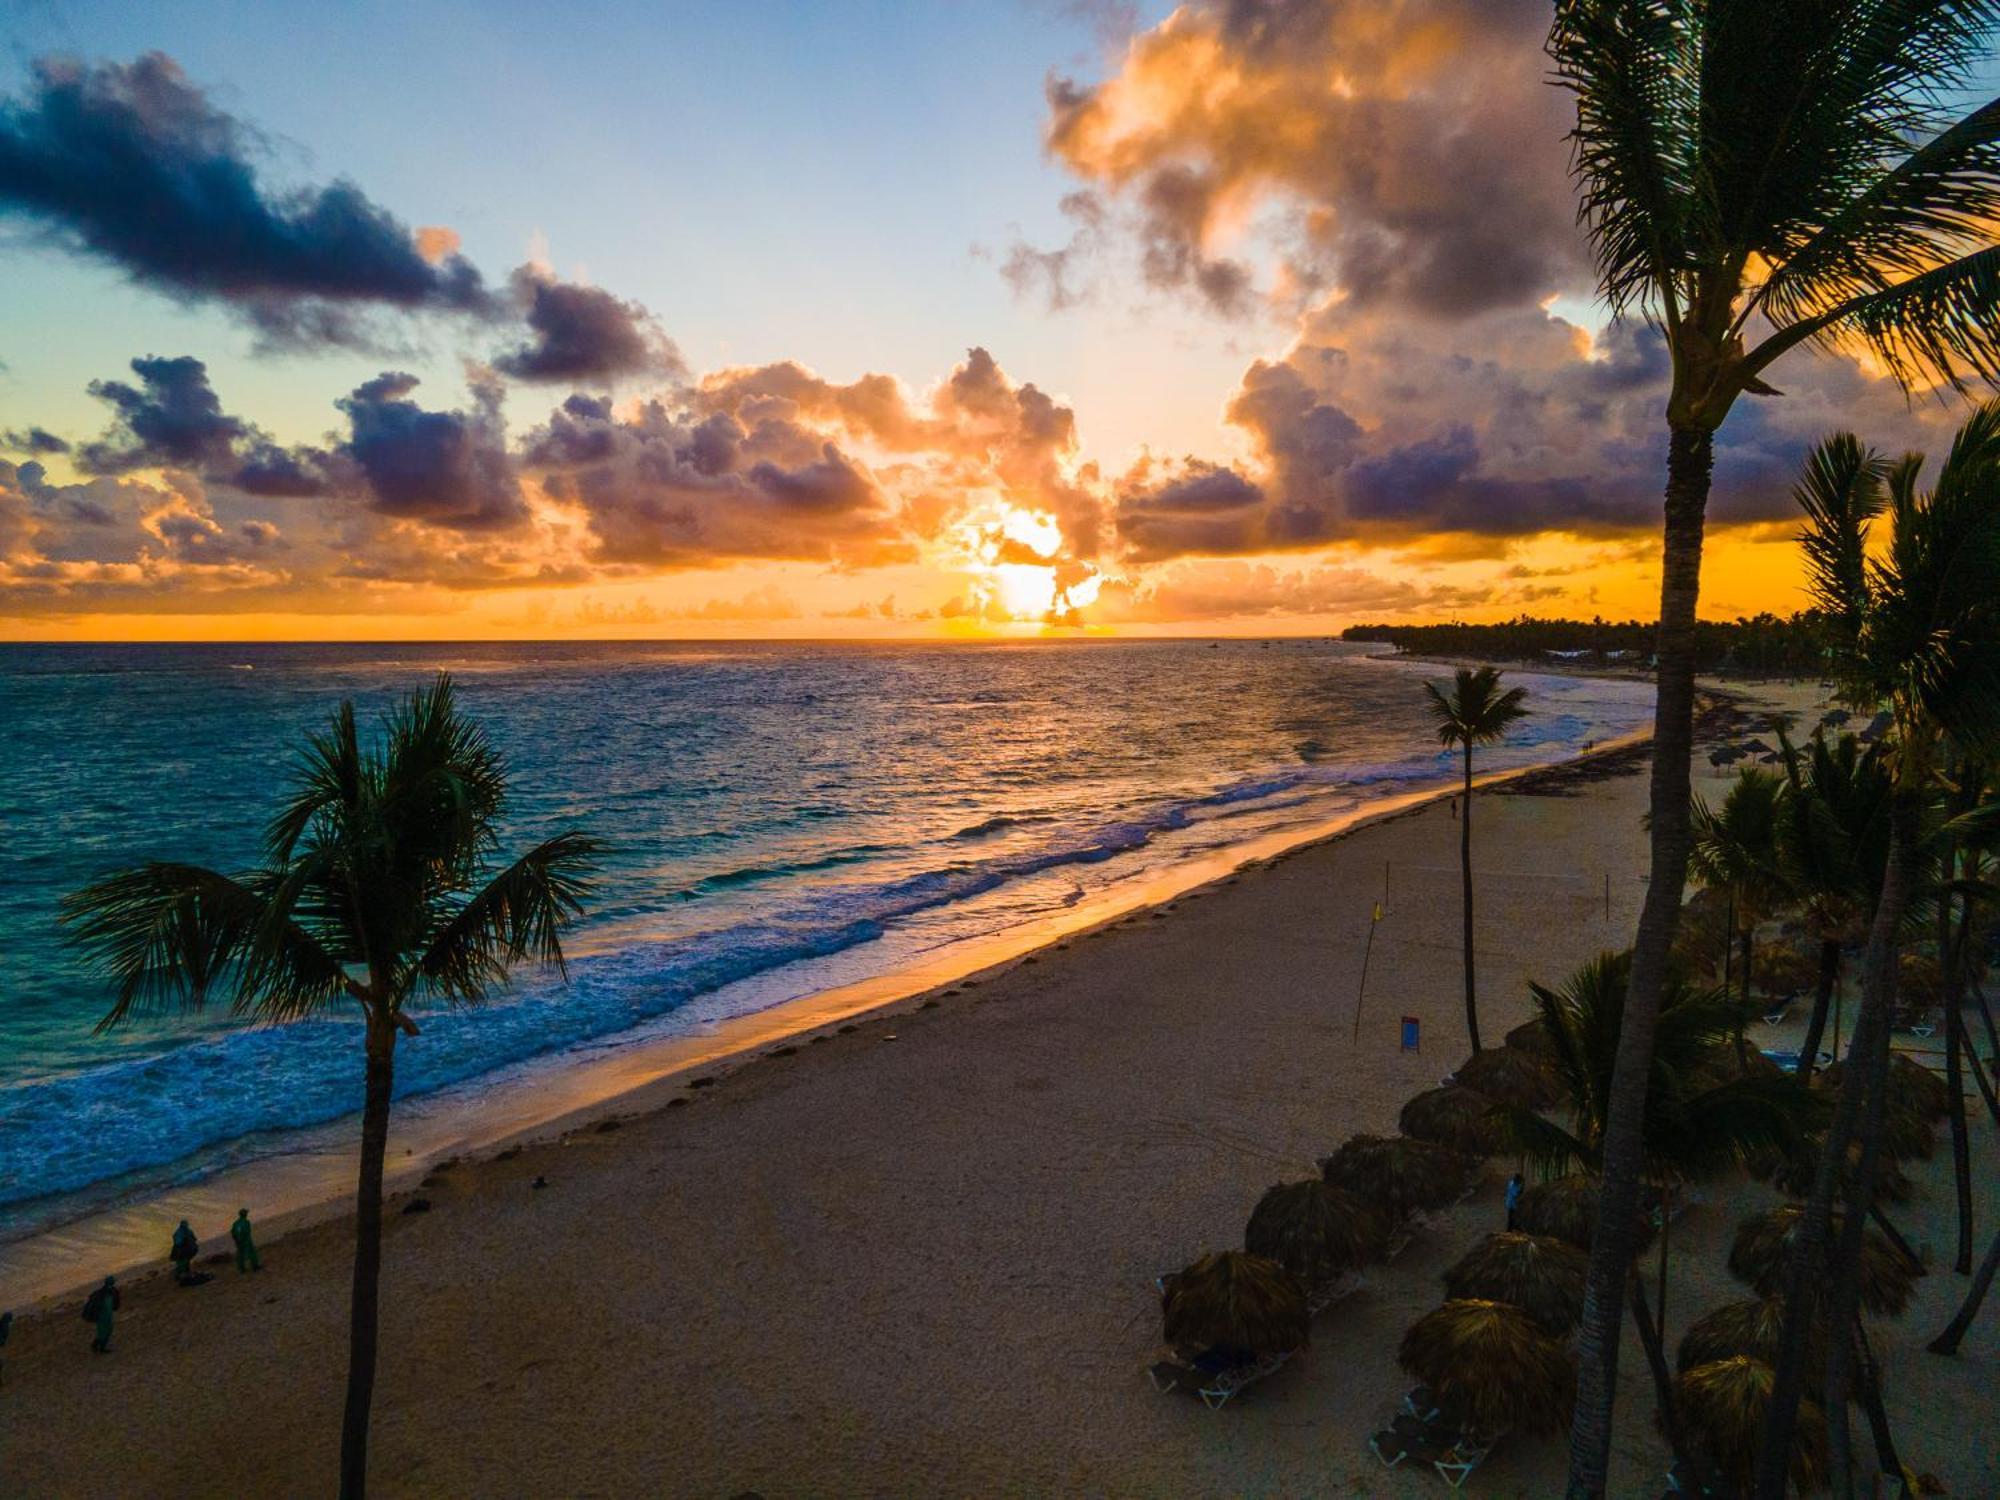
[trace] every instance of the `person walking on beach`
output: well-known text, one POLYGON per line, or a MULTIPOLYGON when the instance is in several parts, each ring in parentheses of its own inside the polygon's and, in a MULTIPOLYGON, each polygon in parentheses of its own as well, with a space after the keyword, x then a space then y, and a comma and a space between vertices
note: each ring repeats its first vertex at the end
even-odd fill
POLYGON ((175 1267, 175 1281, 182 1285, 190 1284, 194 1280, 193 1263, 199 1251, 199 1243, 190 1226, 188 1219, 183 1218, 174 1232, 169 1256, 175 1267))
POLYGON ((115 1276, 107 1275, 100 1287, 92 1292, 83 1307, 83 1318, 95 1324, 95 1336, 91 1345, 92 1352, 109 1353, 115 1314, 122 1304, 122 1298, 115 1284, 115 1276))
POLYGON ((1504 1199, 1506 1218, 1506 1229, 1510 1232, 1515 1231, 1517 1227, 1518 1208, 1524 1189, 1522 1173, 1517 1172, 1508 1179, 1505 1189, 1504 1199))
POLYGON ((239 1214, 230 1227, 230 1234, 235 1246, 235 1259, 236 1271, 240 1274, 246 1271, 261 1271, 261 1261, 253 1239, 253 1231, 247 1208, 239 1208, 239 1214))

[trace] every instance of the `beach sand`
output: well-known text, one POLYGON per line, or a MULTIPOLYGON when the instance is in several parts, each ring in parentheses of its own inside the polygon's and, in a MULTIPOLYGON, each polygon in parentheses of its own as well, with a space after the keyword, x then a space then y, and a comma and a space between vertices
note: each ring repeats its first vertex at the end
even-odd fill
MULTIPOLYGON (((1409 1384, 1394 1365, 1400 1332, 1440 1299, 1439 1272, 1501 1218, 1499 1161, 1479 1192, 1317 1323, 1309 1353, 1220 1413, 1152 1389, 1143 1372, 1159 1348, 1154 1276, 1239 1240, 1249 1210, 1269 1183, 1313 1175, 1315 1161, 1355 1131, 1393 1131, 1399 1105, 1462 1061, 1455 818, 1441 802, 1303 850, 962 984, 634 1097, 624 1118, 434 1175, 423 1215, 389 1211, 370 1483, 376 1496, 1416 1495, 1438 1487, 1434 1474, 1382 1469, 1366 1448, 1409 1384), (1387 888, 1356 1032, 1357 996, 1371 907, 1387 888), (1421 1021, 1421 1050, 1399 1050, 1401 1017, 1421 1021)), ((343 1387, 351 1228, 333 1220, 267 1244, 265 1272, 181 1292, 158 1278, 130 1287, 111 1356, 94 1358, 73 1306, 17 1324, 0 1386, 0 1493, 10 1497, 331 1494, 343 1387)), ((1477 797, 1482 1023, 1489 1045, 1528 1014, 1525 979, 1555 980, 1596 949, 1628 943, 1643 890, 1645 779, 1629 756, 1623 773, 1477 797)), ((2000 1492, 1993 1374, 2000 1365, 2000 1308, 1989 1309, 1954 1362, 1921 1352, 1962 1296, 1964 1280, 1936 1267, 1905 1318, 1876 1327, 1904 1456, 1971 1497, 2000 1492)), ((1669 1339, 1705 1308, 1746 1295, 1722 1267, 1735 1219, 1776 1200, 1768 1188, 1719 1183, 1675 1225, 1669 1339)), ((1666 1464, 1636 1339, 1626 1335, 1614 1495, 1657 1495, 1666 1464)), ((1562 1438, 1507 1441, 1472 1483, 1482 1495, 1560 1494, 1562 1438)), ((1943 1132, 1914 1204, 1895 1211, 1907 1233, 1949 1260, 1951 1154, 1943 1132)), ((2000 1215, 1994 1130, 1975 1122, 1982 1250, 2000 1215)))

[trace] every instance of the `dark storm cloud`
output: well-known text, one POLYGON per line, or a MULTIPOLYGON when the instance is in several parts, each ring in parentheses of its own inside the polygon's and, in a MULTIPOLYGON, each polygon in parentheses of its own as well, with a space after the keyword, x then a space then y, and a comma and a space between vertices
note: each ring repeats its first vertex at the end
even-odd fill
POLYGON ((490 531, 511 528, 525 519, 526 511, 500 412, 501 393, 496 383, 474 380, 471 411, 427 411, 408 397, 420 382, 412 375, 387 371, 335 403, 348 417, 352 435, 339 449, 361 472, 372 508, 381 514, 457 531, 490 531))
POLYGON ((24 96, 0 104, 0 213, 27 220, 72 249, 118 267, 138 282, 185 301, 218 300, 281 339, 351 340, 357 336, 356 310, 374 306, 490 313, 494 304, 476 269, 460 255, 428 260, 410 229, 348 181, 285 190, 260 178, 254 134, 189 83, 173 61, 156 51, 127 64, 42 59, 24 96))
POLYGON ((0 448, 25 454, 46 456, 65 454, 71 450, 67 440, 38 426, 31 426, 25 429, 10 430, 0 434, 0 448))
POLYGON ((250 433, 246 424, 223 411, 219 398, 211 388, 203 361, 190 356, 172 357, 146 356, 133 359, 129 366, 140 382, 137 386, 118 380, 92 381, 88 391, 113 409, 113 426, 103 439, 84 445, 78 452, 79 468, 107 475, 144 467, 176 466, 206 473, 229 468, 234 461, 236 444, 250 433))
POLYGON ((561 281, 531 268, 524 268, 513 276, 513 289, 523 305, 529 338, 493 361, 496 369, 518 380, 533 382, 609 381, 628 376, 685 377, 686 371, 677 350, 643 306, 620 299, 599 288, 561 281))

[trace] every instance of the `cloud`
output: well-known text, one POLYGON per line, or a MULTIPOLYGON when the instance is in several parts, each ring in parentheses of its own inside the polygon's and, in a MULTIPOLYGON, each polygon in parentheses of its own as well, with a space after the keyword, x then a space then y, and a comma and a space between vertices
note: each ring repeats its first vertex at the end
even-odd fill
POLYGON ((236 446, 250 431, 242 421, 225 413, 210 385, 203 361, 189 356, 171 358, 148 356, 131 360, 130 367, 141 383, 136 387, 120 380, 93 380, 88 391, 113 409, 113 426, 107 437, 83 446, 78 453, 79 466, 91 473, 112 474, 143 467, 175 466, 206 472, 233 466, 236 446))
POLYGON ((1220 314, 1239 317, 1259 302, 1251 261, 1222 247, 1241 242, 1264 205, 1281 209, 1286 224, 1266 247, 1281 261, 1273 286, 1339 291, 1356 302, 1456 314, 1509 304, 1566 286, 1586 261, 1566 173, 1567 101, 1545 83, 1546 0, 1265 0, 1193 0, 1129 43, 1111 76, 1093 85, 1053 76, 1047 85, 1047 149, 1056 160, 1126 208, 1148 283, 1186 291, 1220 314))
POLYGON ((259 172, 256 135, 188 82, 173 60, 154 51, 129 64, 44 59, 36 64, 26 96, 0 104, 0 212, 39 224, 56 242, 125 271, 134 281, 184 301, 216 301, 249 319, 274 341, 356 340, 362 335, 355 314, 370 307, 490 314, 494 303, 475 268, 433 236, 424 242, 351 182, 283 189, 266 184, 259 172))
POLYGON ((38 426, 0 432, 0 449, 38 456, 51 456, 69 453, 70 445, 67 440, 38 426))
POLYGON ((427 411, 408 398, 420 381, 407 373, 385 372, 334 403, 348 416, 352 434, 339 450, 357 465, 374 509, 382 515, 460 531, 496 531, 519 525, 526 513, 500 409, 502 393, 497 383, 476 378, 472 382, 473 407, 470 411, 427 411))
POLYGON ((543 383, 608 382, 634 375, 678 380, 687 374, 678 351, 643 306, 619 299, 602 289, 558 280, 538 267, 526 266, 514 272, 513 291, 523 307, 530 338, 492 361, 497 370, 518 380, 543 383))

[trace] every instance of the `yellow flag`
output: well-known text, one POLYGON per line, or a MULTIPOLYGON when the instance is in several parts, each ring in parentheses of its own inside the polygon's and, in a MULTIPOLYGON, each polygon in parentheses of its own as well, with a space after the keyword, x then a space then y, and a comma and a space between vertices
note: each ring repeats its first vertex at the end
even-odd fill
POLYGON ((1383 910, 1381 902, 1379 900, 1374 904, 1372 922, 1379 922, 1383 916, 1383 910))

